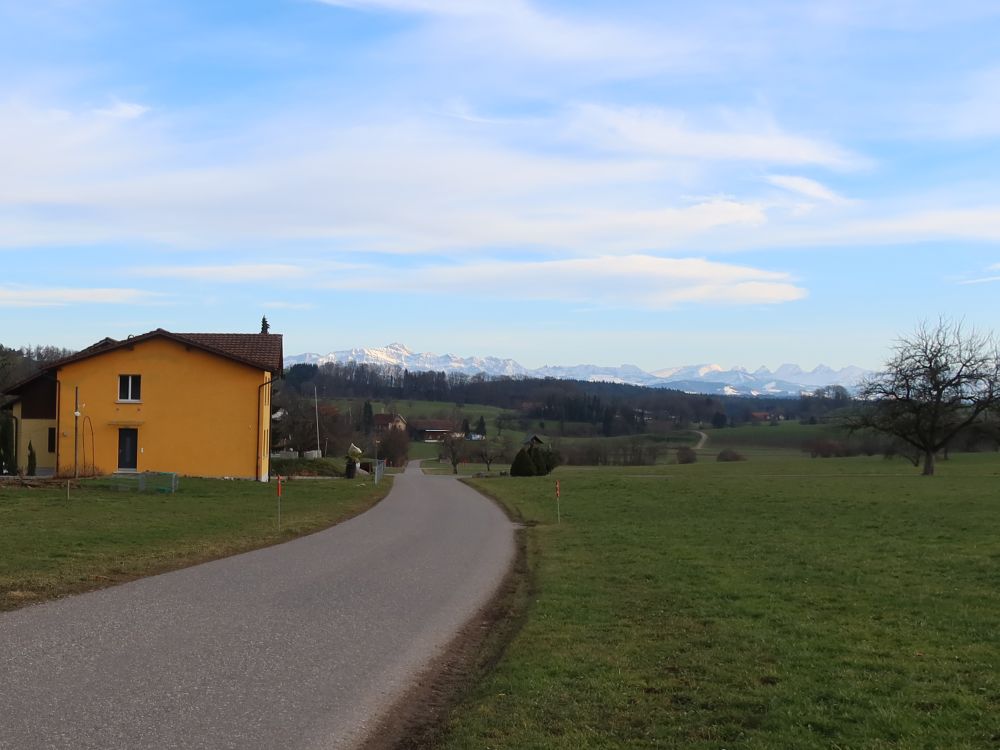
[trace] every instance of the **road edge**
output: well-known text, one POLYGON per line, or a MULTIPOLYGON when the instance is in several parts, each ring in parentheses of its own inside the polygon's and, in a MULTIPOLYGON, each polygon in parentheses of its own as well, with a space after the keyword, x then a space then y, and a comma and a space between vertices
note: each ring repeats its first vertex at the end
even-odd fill
POLYGON ((473 489, 497 505, 518 527, 515 532, 515 554, 510 567, 493 596, 459 631, 438 656, 416 679, 413 686, 391 706, 382 720, 359 746, 360 750, 428 750, 436 747, 446 731, 449 717, 460 708, 471 692, 495 667, 525 622, 535 591, 535 579, 530 562, 529 537, 517 512, 483 489, 469 485, 473 489))

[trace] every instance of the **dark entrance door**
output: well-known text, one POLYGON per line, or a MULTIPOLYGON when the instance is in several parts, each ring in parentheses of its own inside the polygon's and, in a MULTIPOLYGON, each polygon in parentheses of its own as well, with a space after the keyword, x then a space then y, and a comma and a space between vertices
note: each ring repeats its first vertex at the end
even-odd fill
POLYGON ((133 471, 137 469, 138 437, 138 430, 134 428, 119 428, 119 435, 118 458, 118 469, 121 471, 133 471))

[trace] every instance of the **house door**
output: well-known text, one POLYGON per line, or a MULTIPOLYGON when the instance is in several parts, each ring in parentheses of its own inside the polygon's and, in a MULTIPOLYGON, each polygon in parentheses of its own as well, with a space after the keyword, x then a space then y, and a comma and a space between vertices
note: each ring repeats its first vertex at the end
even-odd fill
POLYGON ((119 428, 119 435, 118 458, 118 471, 135 471, 137 467, 138 439, 138 430, 135 428, 119 428))

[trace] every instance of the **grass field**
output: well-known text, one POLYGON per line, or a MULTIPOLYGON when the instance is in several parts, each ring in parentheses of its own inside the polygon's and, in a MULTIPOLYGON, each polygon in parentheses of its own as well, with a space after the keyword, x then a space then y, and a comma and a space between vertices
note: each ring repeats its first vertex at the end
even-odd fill
POLYGON ((866 458, 836 459, 785 458, 759 462, 590 470, 561 469, 547 478, 472 480, 473 485, 498 497, 525 521, 534 591, 523 626, 496 669, 452 715, 442 748, 994 748, 1000 746, 1000 501, 1000 455, 956 455, 928 480, 905 462, 866 458), (562 523, 557 525, 553 488, 555 477, 562 486, 562 523))
POLYGON ((24 489, 0 485, 0 609, 9 609, 35 601, 99 587, 283 541, 331 525, 367 509, 388 492, 392 481, 383 481, 377 489, 370 484, 343 480, 299 480, 284 484, 281 529, 277 524, 276 484, 183 478, 177 494, 141 494, 117 492, 86 481, 66 500, 64 488, 24 489))

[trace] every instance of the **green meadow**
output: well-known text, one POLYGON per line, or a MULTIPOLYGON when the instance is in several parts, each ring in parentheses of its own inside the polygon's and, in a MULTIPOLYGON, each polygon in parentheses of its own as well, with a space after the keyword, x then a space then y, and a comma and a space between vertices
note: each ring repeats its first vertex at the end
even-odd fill
POLYGON ((277 483, 182 478, 176 494, 119 492, 102 480, 82 481, 72 488, 67 501, 65 487, 26 488, 0 483, 0 610, 80 591, 88 590, 265 546, 325 528, 368 509, 391 489, 391 479, 374 488, 370 482, 322 479, 289 481, 283 485, 280 527, 278 521, 277 483))
POLYGON ((531 592, 520 629, 496 667, 452 714, 439 745, 448 748, 859 748, 997 748, 1000 741, 1000 454, 964 454, 941 463, 938 476, 927 479, 907 463, 879 458, 809 459, 786 452, 763 460, 615 469, 559 469, 550 477, 473 479, 472 485, 501 501, 525 526, 531 592), (554 481, 561 483, 561 523, 557 523, 554 481))

